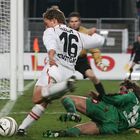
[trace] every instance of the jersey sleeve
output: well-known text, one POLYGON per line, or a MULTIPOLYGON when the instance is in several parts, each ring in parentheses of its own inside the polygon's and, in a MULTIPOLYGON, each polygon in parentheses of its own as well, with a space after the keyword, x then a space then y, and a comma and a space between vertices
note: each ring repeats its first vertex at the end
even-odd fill
POLYGON ((87 49, 100 47, 103 46, 105 39, 104 37, 96 33, 94 33, 94 34, 90 36, 82 33, 79 33, 80 35, 83 46, 83 48, 87 49))
POLYGON ((129 94, 118 95, 110 96, 106 95, 102 98, 104 102, 117 106, 121 106, 121 107, 126 105, 131 102, 134 103, 136 102, 136 97, 134 93, 127 93, 129 94))
POLYGON ((82 26, 80 26, 79 31, 80 32, 86 34, 88 34, 88 29, 82 26))
POLYGON ((45 48, 46 46, 47 51, 52 50, 50 49, 56 50, 57 45, 56 36, 55 32, 53 28, 49 28, 45 30, 43 36, 43 41, 45 48))

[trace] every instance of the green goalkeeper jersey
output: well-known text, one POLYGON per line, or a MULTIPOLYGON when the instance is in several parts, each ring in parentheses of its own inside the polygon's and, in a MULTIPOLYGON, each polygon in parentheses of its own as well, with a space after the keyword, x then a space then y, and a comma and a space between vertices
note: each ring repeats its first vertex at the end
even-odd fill
POLYGON ((139 102, 137 98, 133 92, 130 92, 130 93, 122 95, 108 96, 103 96, 103 101, 109 104, 113 105, 117 108, 119 117, 118 127, 119 131, 126 130, 133 127, 134 128, 140 128, 140 107, 139 102))

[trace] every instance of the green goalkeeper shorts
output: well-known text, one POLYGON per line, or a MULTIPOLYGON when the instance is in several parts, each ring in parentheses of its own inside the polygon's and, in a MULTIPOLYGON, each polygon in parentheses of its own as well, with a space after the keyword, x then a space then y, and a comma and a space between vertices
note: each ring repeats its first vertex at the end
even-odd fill
POLYGON ((118 124, 119 120, 117 108, 112 105, 106 103, 102 101, 99 101, 99 102, 93 99, 89 98, 87 98, 86 103, 86 112, 88 117, 92 119, 92 121, 96 123, 99 128, 101 134, 113 134, 118 133, 118 124))

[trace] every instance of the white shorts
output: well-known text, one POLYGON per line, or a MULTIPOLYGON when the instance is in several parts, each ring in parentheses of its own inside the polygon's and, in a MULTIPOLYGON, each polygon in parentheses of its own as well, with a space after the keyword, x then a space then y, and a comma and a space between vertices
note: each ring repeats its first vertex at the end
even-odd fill
POLYGON ((65 67, 61 65, 58 65, 58 67, 56 66, 52 66, 50 67, 49 65, 45 65, 44 69, 42 71, 41 75, 36 83, 36 86, 45 86, 49 85, 51 81, 51 76, 56 82, 60 82, 63 81, 67 79, 73 75, 75 75, 77 79, 81 79, 83 78, 82 74, 77 71, 72 70, 65 67))

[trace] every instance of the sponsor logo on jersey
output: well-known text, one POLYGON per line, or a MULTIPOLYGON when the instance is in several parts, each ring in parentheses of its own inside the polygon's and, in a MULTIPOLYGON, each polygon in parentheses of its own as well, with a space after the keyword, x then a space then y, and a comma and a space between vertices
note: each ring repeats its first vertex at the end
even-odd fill
POLYGON ((77 59, 74 57, 68 56, 64 54, 57 54, 57 56, 61 59, 62 59, 67 62, 71 63, 75 63, 77 59))

